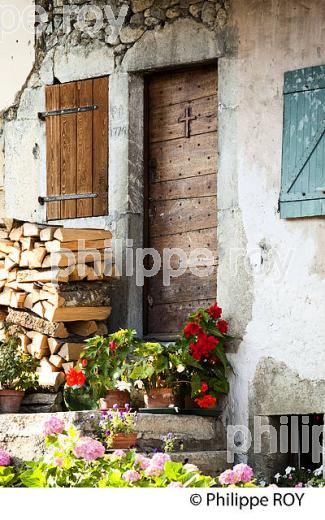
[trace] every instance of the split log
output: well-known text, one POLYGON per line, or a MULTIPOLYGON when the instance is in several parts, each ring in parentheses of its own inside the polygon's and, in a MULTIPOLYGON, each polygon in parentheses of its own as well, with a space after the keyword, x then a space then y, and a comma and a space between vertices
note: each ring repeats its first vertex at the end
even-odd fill
POLYGON ((59 228, 54 234, 54 238, 62 242, 75 241, 82 240, 102 240, 111 239, 112 235, 110 231, 93 229, 83 229, 75 228, 77 229, 69 228, 59 228))
POLYGON ((37 368, 37 372, 41 373, 48 372, 59 372, 60 370, 61 369, 53 365, 47 357, 43 357, 40 361, 40 364, 38 370, 37 368))
POLYGON ((10 302, 10 306, 14 308, 22 308, 24 307, 24 303, 27 295, 23 292, 12 292, 10 302))
POLYGON ((56 232, 58 228, 59 227, 46 227, 40 231, 40 240, 43 242, 51 241, 53 239, 55 231, 56 232))
POLYGON ((21 226, 17 227, 14 227, 11 231, 9 235, 10 240, 14 241, 15 242, 20 240, 23 235, 23 227, 21 226))
POLYGON ((86 250, 90 249, 101 250, 111 247, 111 240, 108 239, 104 240, 80 240, 82 241, 74 240, 66 242, 62 242, 58 240, 52 240, 45 243, 45 247, 49 253, 56 252, 61 252, 65 250, 77 251, 82 250, 86 250))
POLYGON ((15 243, 9 240, 0 240, 0 251, 6 254, 9 254, 15 243))
POLYGON ((47 336, 43 334, 39 333, 35 333, 33 336, 31 346, 31 354, 35 357, 40 360, 44 357, 50 354, 47 340, 47 336))
POLYGON ((45 372, 39 374, 39 386, 48 388, 54 392, 58 392, 59 389, 62 384, 64 384, 65 380, 65 374, 62 372, 49 372, 45 373, 45 372))
POLYGON ((76 364, 73 362, 69 362, 67 363, 63 363, 62 367, 66 375, 71 369, 73 369, 74 368, 76 364))
POLYGON ((42 268, 43 261, 46 255, 46 249, 43 247, 38 247, 28 252, 28 258, 29 268, 31 269, 42 268))
POLYGON ((74 361, 78 361, 80 358, 81 353, 85 351, 86 345, 85 343, 65 343, 60 350, 58 355, 62 358, 68 362, 74 361))
POLYGON ((25 251, 30 251, 33 249, 34 245, 35 239, 31 237, 23 237, 19 239, 22 246, 22 250, 25 251))
POLYGON ((49 321, 54 322, 72 322, 78 320, 78 321, 99 320, 106 320, 110 316, 112 308, 110 307, 68 307, 54 308, 45 310, 45 316, 49 321))
POLYGON ((40 225, 32 223, 24 223, 23 226, 23 233, 24 237, 39 237, 40 235, 40 231, 45 227, 40 225))
POLYGON ((57 354, 62 347, 63 344, 62 341, 60 341, 54 338, 49 337, 48 340, 48 344, 50 351, 51 355, 53 355, 57 354))
POLYGON ((51 355, 49 359, 49 362, 57 369, 61 369, 64 362, 64 361, 60 355, 51 355))
POLYGON ((30 345, 31 341, 29 337, 27 335, 23 334, 19 334, 18 336, 21 342, 21 346, 24 353, 29 353, 29 351, 28 346, 30 345))
POLYGON ((5 269, 8 273, 13 269, 18 266, 19 266, 19 262, 11 260, 9 256, 7 256, 5 260, 5 269))
POLYGON ((3 239, 8 239, 9 237, 9 232, 5 229, 1 228, 0 231, 0 237, 1 241, 3 239))
POLYGON ((13 293, 14 292, 10 289, 6 289, 6 287, 3 292, 0 295, 0 305, 7 306, 9 307, 11 302, 11 297, 13 293))
POLYGON ((27 312, 16 310, 10 309, 7 317, 6 321, 11 324, 19 325, 27 329, 32 330, 39 332, 48 336, 59 338, 67 338, 69 334, 64 324, 65 323, 52 323, 46 320, 37 317, 27 312))
POLYGON ((33 295, 32 293, 28 293, 26 297, 24 303, 24 308, 31 310, 32 310, 34 304, 33 299, 33 295))
POLYGON ((52 270, 41 271, 33 270, 19 270, 17 276, 17 281, 20 282, 45 282, 43 283, 49 282, 51 283, 56 281, 67 282, 70 277, 64 273, 59 269, 54 269, 52 270))
POLYGON ((97 324, 97 335, 100 336, 104 336, 108 335, 108 328, 106 324, 107 323, 101 322, 97 324))
POLYGON ((27 251, 22 251, 20 258, 19 266, 24 268, 28 268, 29 266, 29 255, 30 251, 26 250, 27 251))
POLYGON ((106 282, 72 282, 68 284, 63 284, 61 283, 56 286, 44 285, 41 291, 41 295, 56 307, 91 307, 110 306, 110 300, 111 284, 106 282), (49 296, 45 298, 46 292, 49 296))
POLYGON ((79 336, 85 337, 89 337, 97 332, 97 323, 94 321, 86 321, 88 322, 76 321, 78 322, 73 322, 68 324, 67 326, 70 333, 75 334, 79 336))
POLYGON ((42 318, 44 318, 46 312, 44 307, 42 303, 43 302, 39 302, 34 305, 33 304, 32 310, 33 312, 42 318))

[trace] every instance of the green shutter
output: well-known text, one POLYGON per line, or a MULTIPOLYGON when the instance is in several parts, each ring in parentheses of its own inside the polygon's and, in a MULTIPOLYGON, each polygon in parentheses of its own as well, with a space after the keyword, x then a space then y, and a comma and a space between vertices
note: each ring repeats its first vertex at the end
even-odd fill
POLYGON ((286 73, 284 84, 284 120, 282 166, 282 176, 280 200, 280 218, 289 218, 325 215, 325 65, 311 68, 307 68, 286 73))

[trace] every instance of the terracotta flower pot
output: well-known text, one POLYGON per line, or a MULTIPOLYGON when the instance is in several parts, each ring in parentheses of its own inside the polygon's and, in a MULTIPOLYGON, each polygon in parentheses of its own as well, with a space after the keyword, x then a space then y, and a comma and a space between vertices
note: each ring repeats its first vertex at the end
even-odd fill
POLYGON ((111 448, 114 449, 129 449, 135 446, 137 442, 137 434, 135 433, 126 434, 124 433, 117 433, 119 434, 115 434, 113 438, 113 442, 111 448))
POLYGON ((155 388, 146 393, 144 397, 145 404, 146 408, 167 408, 175 406, 175 397, 171 388, 155 388))
POLYGON ((21 404, 25 394, 26 393, 22 391, 8 390, 0 390, 0 412, 5 414, 9 414, 18 413, 20 409, 21 404))
POLYGON ((106 397, 100 400, 100 406, 101 410, 105 410, 113 408, 114 405, 119 405, 117 406, 121 409, 125 409, 125 404, 130 403, 130 395, 128 391, 113 390, 109 390, 106 396, 106 397))

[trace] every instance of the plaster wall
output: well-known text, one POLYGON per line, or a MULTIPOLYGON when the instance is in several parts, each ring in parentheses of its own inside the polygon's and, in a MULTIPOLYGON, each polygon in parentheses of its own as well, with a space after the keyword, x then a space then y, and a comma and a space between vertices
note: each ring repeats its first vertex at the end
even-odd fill
POLYGON ((227 315, 232 321, 232 332, 240 338, 230 357, 234 372, 231 383, 228 413, 231 423, 247 425, 249 415, 260 414, 305 413, 309 405, 309 412, 324 412, 325 404, 323 385, 325 377, 324 262, 324 244, 325 222, 323 218, 280 220, 277 210, 280 189, 283 116, 283 76, 286 71, 325 63, 325 19, 324 2, 320 0, 306 2, 266 0, 233 0, 232 22, 238 31, 238 54, 234 57, 219 60, 219 77, 220 165, 218 177, 219 250, 218 297, 227 315))

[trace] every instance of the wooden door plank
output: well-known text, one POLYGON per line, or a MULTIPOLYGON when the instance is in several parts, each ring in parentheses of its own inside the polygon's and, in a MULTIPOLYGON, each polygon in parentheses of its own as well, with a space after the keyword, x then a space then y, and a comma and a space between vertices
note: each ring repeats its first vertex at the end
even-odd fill
POLYGON ((166 81, 166 73, 155 75, 151 78, 149 90, 150 94, 150 107, 153 109, 162 106, 167 106, 216 94, 217 88, 217 70, 215 66, 210 67, 205 67, 201 69, 191 70, 179 72, 168 72, 168 81, 166 81))
MULTIPOLYGON (((163 250, 166 249, 181 248, 188 256, 194 248, 206 248, 210 250, 217 263, 218 258, 217 247, 217 231, 215 226, 213 228, 174 234, 158 237, 152 237, 150 243, 152 247, 162 254, 163 250)), ((172 258, 172 264, 174 269, 179 266, 179 262, 176 256, 172 258)))
POLYGON ((148 333, 159 335, 159 333, 179 333, 183 326, 189 314, 199 307, 207 307, 215 303, 215 298, 211 299, 193 300, 190 302, 177 303, 148 306, 148 333))
POLYGON ((152 183, 150 187, 149 200, 152 201, 187 199, 216 195, 217 189, 216 174, 211 174, 203 176, 198 180, 196 177, 191 177, 187 179, 181 179, 152 183))
MULTIPOLYGON (((62 152, 61 157, 61 194, 75 194, 77 189, 77 114, 68 114, 60 116, 61 124, 61 148, 62 152)), ((68 83, 60 85, 61 109, 77 107, 76 83, 68 83)), ((75 200, 61 202, 61 218, 74 218, 77 216, 75 200)))
MULTIPOLYGON (((61 194, 61 141, 60 120, 60 116, 55 116, 46 118, 46 140, 47 182, 47 194, 48 196, 61 194)), ((60 109, 60 86, 58 85, 46 87, 45 93, 46 101, 46 111, 56 110, 60 109)), ((60 219, 61 215, 60 207, 60 202, 52 202, 47 205, 47 216, 48 220, 60 219)))
POLYGON ((185 126, 183 122, 178 121, 184 117, 186 107, 190 107, 192 116, 197 116, 195 120, 191 121, 190 128, 190 136, 217 131, 217 96, 215 95, 175 105, 168 107, 168 111, 165 107, 158 108, 150 111, 150 118, 149 123, 150 127, 149 136, 150 142, 158 142, 186 137, 185 126))
MULTIPOLYGON (((91 193, 93 188, 92 173, 92 150, 93 120, 93 113, 91 111, 81 113, 77 115, 77 194, 87 193, 91 193)), ((77 83, 78 106, 88 106, 93 104, 93 80, 85 80, 77 83)), ((92 199, 83 199, 77 201, 77 217, 85 217, 92 216, 93 212, 93 203, 92 199)))
POLYGON ((151 278, 149 282, 149 289, 148 293, 151 298, 152 305, 171 304, 189 302, 193 302, 193 293, 195 297, 200 300, 216 298, 216 267, 214 267, 211 274, 203 277, 198 277, 189 270, 187 270, 179 276, 174 278, 171 278, 169 286, 164 286, 162 274, 161 272, 156 276, 151 278))
POLYGON ((108 99, 109 79, 106 77, 93 80, 93 103, 99 107, 93 114, 93 191, 98 194, 98 198, 93 200, 93 215, 96 216, 106 215, 108 212, 108 99))
POLYGON ((200 176, 213 173, 215 175, 217 164, 217 133, 213 132, 203 135, 192 136, 190 139, 185 138, 154 143, 150 144, 150 157, 151 161, 150 174, 150 183, 158 182, 162 180, 168 180, 200 176))
POLYGON ((201 229, 216 228, 217 214, 216 197, 203 197, 205 198, 189 199, 173 201, 156 202, 149 204, 149 213, 150 237, 163 236, 181 232, 187 232, 201 229))

